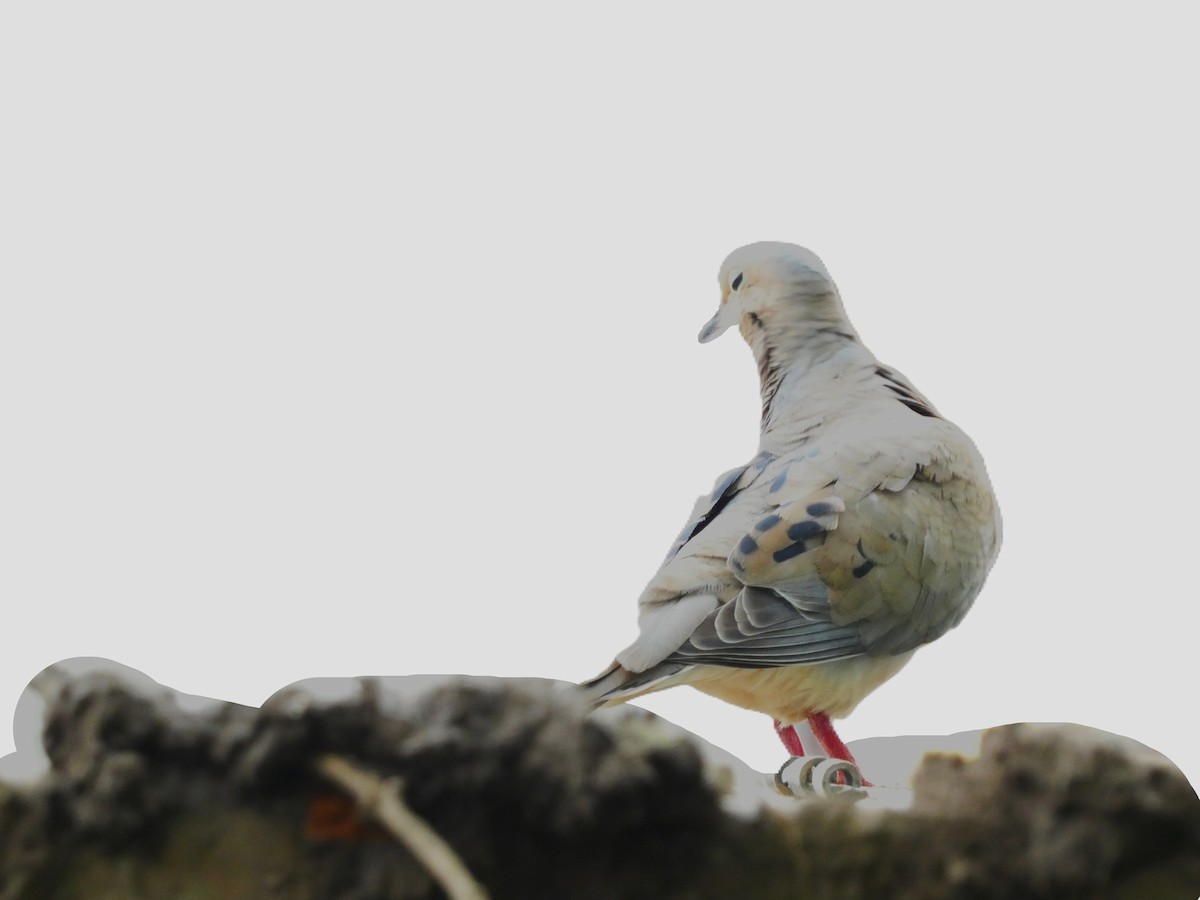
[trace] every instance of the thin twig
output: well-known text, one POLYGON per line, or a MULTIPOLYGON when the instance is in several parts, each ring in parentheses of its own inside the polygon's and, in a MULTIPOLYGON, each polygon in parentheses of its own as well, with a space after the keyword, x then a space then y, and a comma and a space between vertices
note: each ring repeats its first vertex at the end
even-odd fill
POLYGON ((402 785, 399 779, 384 780, 336 755, 327 755, 318 760, 318 771, 348 791, 361 806, 408 848, 413 855, 429 872, 452 900, 488 900, 488 893, 473 877, 457 854, 428 823, 414 813, 404 802, 401 795, 402 785))

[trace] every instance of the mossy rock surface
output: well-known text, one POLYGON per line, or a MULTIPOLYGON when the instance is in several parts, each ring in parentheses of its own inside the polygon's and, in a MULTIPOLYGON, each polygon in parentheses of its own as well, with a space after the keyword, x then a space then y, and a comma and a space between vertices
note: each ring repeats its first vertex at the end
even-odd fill
POLYGON ((315 770, 318 758, 333 753, 385 778, 400 778, 404 801, 442 836, 493 898, 823 898, 1156 898, 1190 900, 1200 895, 1200 801, 1181 773, 1161 756, 1137 753, 1089 728, 1008 725, 985 733, 978 758, 930 754, 915 772, 911 807, 888 811, 850 800, 792 799, 770 794, 766 778, 715 757, 702 742, 645 712, 594 717, 562 686, 537 680, 451 679, 432 686, 418 679, 404 697, 369 679, 346 684, 340 700, 318 701, 300 688, 281 691, 260 709, 220 703, 198 713, 182 710, 171 692, 139 690, 109 675, 67 679, 49 699, 42 741, 51 768, 39 782, 20 787, 0 784, 0 900, 241 900, 246 897, 304 900, 412 900, 445 896, 434 880, 395 836, 355 815, 352 802, 315 770), (339 826, 320 810, 347 810, 339 826), (747 803, 746 784, 762 789, 747 803))

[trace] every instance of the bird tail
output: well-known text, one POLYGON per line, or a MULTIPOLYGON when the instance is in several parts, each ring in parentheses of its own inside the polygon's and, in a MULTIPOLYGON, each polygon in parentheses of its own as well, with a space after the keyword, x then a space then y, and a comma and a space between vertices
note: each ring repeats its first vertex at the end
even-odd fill
POLYGON ((686 665, 674 663, 660 663, 642 672, 633 672, 615 662, 595 678, 581 683, 578 687, 594 708, 616 705, 638 696, 671 686, 676 683, 675 676, 691 667, 686 665))

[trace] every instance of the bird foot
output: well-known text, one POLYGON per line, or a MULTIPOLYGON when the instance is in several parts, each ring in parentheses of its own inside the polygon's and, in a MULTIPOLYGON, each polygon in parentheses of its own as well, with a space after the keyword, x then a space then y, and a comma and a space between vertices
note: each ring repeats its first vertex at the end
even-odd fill
POLYGON ((774 778, 776 787, 783 794, 798 797, 829 797, 843 795, 854 797, 865 796, 864 780, 856 764, 847 760, 810 756, 796 756, 784 763, 774 778))

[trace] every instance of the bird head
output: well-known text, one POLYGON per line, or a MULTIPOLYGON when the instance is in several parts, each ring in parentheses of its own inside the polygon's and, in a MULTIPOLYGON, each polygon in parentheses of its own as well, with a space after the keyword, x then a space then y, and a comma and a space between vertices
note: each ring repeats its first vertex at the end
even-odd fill
POLYGON ((796 245, 778 242, 757 242, 734 250, 722 264, 719 275, 722 297, 718 311, 699 333, 700 343, 707 343, 735 324, 752 347, 802 343, 806 336, 835 329, 852 337, 856 336, 846 317, 836 288, 821 260, 811 251, 796 245))

